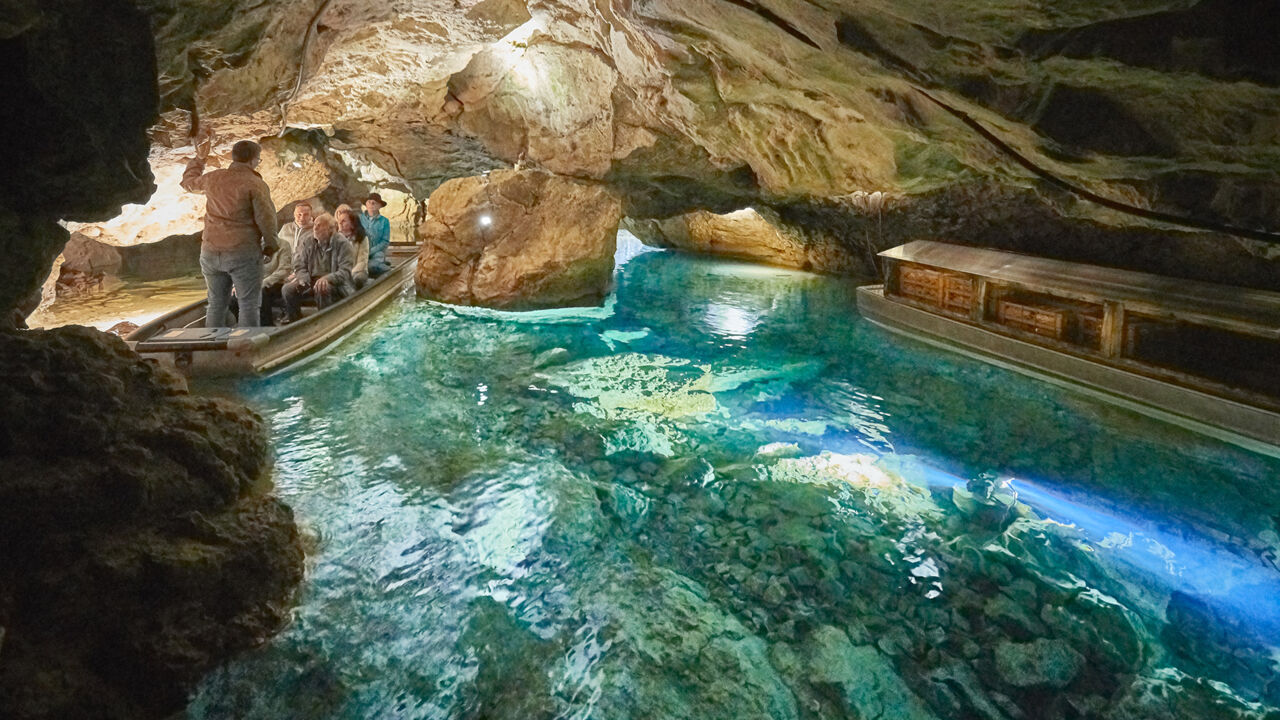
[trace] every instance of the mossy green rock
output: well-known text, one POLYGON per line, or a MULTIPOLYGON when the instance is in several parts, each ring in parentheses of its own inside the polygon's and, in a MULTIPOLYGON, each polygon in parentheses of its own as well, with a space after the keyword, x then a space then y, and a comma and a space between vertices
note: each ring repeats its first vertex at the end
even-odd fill
POLYGON ((1002 679, 1017 688, 1040 687, 1063 688, 1070 684, 1080 672, 1084 664, 1084 658, 1065 641, 1057 639, 1038 639, 1028 643, 1002 642, 995 647, 996 668, 1002 679))
POLYGON ((811 682, 832 685, 837 688, 846 711, 854 717, 881 720, 936 720, 923 703, 906 685, 898 675, 890 661, 874 647, 869 645, 854 646, 844 631, 831 626, 823 626, 813 633, 805 649, 808 655, 811 682))

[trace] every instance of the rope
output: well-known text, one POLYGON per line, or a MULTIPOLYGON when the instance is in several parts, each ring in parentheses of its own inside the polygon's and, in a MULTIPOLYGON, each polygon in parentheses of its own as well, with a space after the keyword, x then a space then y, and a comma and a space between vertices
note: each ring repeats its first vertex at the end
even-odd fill
POLYGON ((287 115, 288 105, 293 102, 299 92, 304 79, 307 56, 311 42, 315 35, 318 23, 322 15, 333 0, 324 0, 313 14, 308 24, 300 54, 299 68, 295 84, 290 93, 280 104, 281 118, 281 126, 278 136, 283 136, 287 128, 287 115))

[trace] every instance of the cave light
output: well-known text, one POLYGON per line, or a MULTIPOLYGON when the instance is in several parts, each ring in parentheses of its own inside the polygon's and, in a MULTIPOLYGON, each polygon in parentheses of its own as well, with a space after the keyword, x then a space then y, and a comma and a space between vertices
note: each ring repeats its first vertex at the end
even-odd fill
POLYGON ((487 214, 479 217, 479 224, 483 227, 487 227, 491 226, 492 222, 492 217, 487 214))
MULTIPOLYGON (((1164 530, 1168 519, 1089 502, 1056 489, 1050 484, 1023 477, 1005 477, 1009 487, 1017 492, 1017 501, 1030 506, 1043 521, 1074 529, 1080 535, 1076 546, 1089 553, 1104 550, 1113 553, 1116 560, 1145 575, 1160 577, 1171 589, 1182 591, 1207 602, 1230 617, 1272 631, 1280 627, 1280 602, 1275 601, 1280 585, 1272 571, 1255 558, 1240 554, 1194 526, 1175 531, 1164 530)), ((909 471, 898 470, 905 481, 945 492, 967 480, 926 462, 914 463, 909 471)), ((829 452, 839 470, 854 469, 843 460, 850 456, 829 452)))
POLYGON ((758 212, 752 207, 748 206, 722 215, 723 218, 733 220, 742 220, 760 217, 758 212))
POLYGON ((541 23, 536 19, 531 18, 499 40, 493 46, 495 51, 505 55, 508 71, 513 72, 516 78, 529 89, 535 89, 539 83, 539 75, 537 70, 530 61, 525 58, 529 40, 534 32, 541 29, 541 23))

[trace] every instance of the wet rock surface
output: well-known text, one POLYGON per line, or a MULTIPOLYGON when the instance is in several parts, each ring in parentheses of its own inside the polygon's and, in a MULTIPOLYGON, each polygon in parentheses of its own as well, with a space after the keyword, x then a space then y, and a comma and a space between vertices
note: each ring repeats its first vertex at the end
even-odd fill
POLYGON ((0 714, 7 718, 159 717, 180 707, 191 685, 217 662, 264 639, 281 626, 302 572, 302 551, 291 510, 266 492, 267 443, 260 417, 229 401, 188 395, 183 381, 139 359, 118 338, 86 328, 0 333, 0 440, 0 456, 6 469, 0 479, 0 604, 0 714))
POLYGON ((724 215, 701 211, 659 221, 632 221, 629 226, 648 244, 691 252, 743 260, 769 265, 823 273, 848 275, 864 272, 868 258, 858 254, 854 243, 838 241, 828 236, 807 237, 801 230, 785 225, 775 213, 767 209, 762 212, 754 208, 744 208, 724 215))
POLYGON ((485 176, 456 179, 443 185, 430 196, 430 216, 417 228, 422 244, 414 280, 420 296, 456 304, 513 309, 597 304, 604 298, 612 282, 614 252, 621 207, 618 198, 605 187, 538 171, 496 171, 485 176))

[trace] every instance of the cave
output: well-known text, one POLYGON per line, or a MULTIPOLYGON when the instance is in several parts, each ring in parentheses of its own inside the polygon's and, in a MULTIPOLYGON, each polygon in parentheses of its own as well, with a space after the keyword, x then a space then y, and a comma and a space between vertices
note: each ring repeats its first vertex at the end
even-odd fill
POLYGON ((1265 0, 1025 0, 524 2, 520 0, 14 0, 0 22, 0 128, 11 145, 0 200, 7 261, 0 285, 0 718, 724 718, 936 720, 1280 718, 1280 54, 1273 51, 1279 17, 1265 0))

